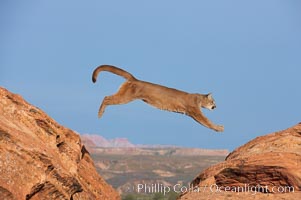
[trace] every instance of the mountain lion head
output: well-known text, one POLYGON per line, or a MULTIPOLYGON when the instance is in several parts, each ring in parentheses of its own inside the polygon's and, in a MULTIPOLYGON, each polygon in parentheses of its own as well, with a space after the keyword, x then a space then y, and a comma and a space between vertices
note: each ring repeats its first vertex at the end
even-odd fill
POLYGON ((210 110, 212 110, 216 108, 215 100, 213 98, 211 93, 210 93, 206 95, 205 94, 202 102, 201 101, 201 106, 210 110))

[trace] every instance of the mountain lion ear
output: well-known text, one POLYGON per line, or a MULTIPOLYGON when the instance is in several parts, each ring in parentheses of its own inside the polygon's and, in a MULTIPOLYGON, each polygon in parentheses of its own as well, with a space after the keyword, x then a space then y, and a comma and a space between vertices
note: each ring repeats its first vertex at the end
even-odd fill
POLYGON ((208 93, 210 94, 207 94, 207 98, 210 99, 212 99, 212 93, 208 93))

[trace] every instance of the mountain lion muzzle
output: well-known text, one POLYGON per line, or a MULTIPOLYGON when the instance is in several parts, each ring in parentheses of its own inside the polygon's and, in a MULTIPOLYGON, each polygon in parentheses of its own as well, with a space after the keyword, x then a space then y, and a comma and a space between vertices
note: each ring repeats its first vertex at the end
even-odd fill
POLYGON ((98 113, 99 119, 103 114, 107 105, 112 105, 125 104, 137 99, 140 99, 145 102, 159 109, 164 110, 180 113, 187 115, 191 117, 196 121, 204 126, 219 132, 225 131, 223 125, 215 125, 208 119, 204 116, 200 109, 202 107, 207 109, 212 110, 216 108, 215 102, 211 94, 205 94, 189 93, 175 89, 143 81, 138 80, 131 74, 121 69, 114 66, 108 65, 101 65, 94 70, 92 77, 92 80, 95 84, 98 74, 102 71, 107 71, 123 77, 127 80, 121 86, 117 93, 111 96, 106 96, 100 106, 98 113))

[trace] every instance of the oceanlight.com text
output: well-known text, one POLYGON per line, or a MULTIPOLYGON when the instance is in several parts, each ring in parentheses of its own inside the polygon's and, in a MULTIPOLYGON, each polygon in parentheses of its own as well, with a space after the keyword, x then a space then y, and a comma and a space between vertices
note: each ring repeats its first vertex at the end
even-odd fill
POLYGON ((152 193, 162 193, 165 195, 170 192, 182 193, 189 192, 196 192, 200 193, 205 192, 217 193, 228 192, 247 192, 253 195, 257 193, 290 193, 295 191, 293 186, 273 186, 253 185, 245 184, 242 186, 220 186, 216 184, 201 186, 203 187, 198 187, 184 186, 180 184, 176 184, 172 186, 167 186, 163 184, 137 184, 135 191, 139 193, 151 194, 152 193))

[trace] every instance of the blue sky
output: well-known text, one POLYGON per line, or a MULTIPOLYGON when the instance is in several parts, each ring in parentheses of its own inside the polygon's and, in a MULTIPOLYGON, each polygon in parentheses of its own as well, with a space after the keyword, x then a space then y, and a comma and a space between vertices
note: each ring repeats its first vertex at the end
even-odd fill
POLYGON ((96 133, 108 138, 125 137, 137 144, 171 144, 189 147, 233 149, 260 135, 284 129, 301 121, 300 88, 301 60, 301 4, 299 0, 236 1, 160 1, 156 0, 150 1, 39 1, 0 1, 0 85, 22 96, 31 103, 39 107, 60 123, 80 133, 96 133), (102 118, 97 119, 97 110, 104 96, 114 94, 124 79, 109 73, 100 74, 97 84, 91 83, 91 74, 95 67, 102 64, 112 64, 127 70, 139 79, 160 84, 193 93, 205 93, 212 92, 217 104, 217 109, 213 111, 204 111, 205 115, 215 123, 225 125, 224 133, 217 133, 198 124, 188 116, 157 110, 139 100, 126 105, 108 107, 102 118))

